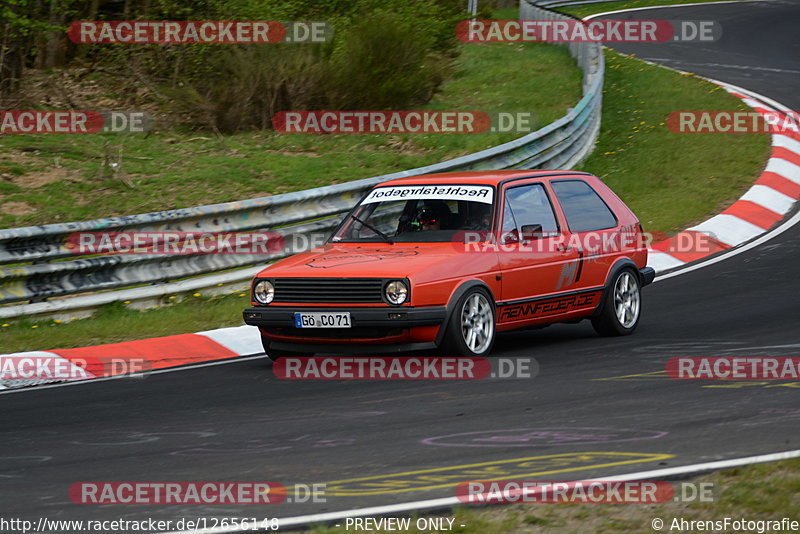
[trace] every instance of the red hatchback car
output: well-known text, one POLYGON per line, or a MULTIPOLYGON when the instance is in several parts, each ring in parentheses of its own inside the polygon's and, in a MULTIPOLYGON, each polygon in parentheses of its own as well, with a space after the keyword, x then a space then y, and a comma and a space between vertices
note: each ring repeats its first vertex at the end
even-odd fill
POLYGON ((259 327, 266 353, 274 357, 322 352, 374 353, 436 348, 470 357, 490 354, 497 332, 588 319, 600 335, 625 335, 634 332, 641 317, 641 288, 654 280, 654 269, 647 267, 647 250, 638 219, 603 182, 591 174, 569 171, 535 171, 513 170, 433 174, 392 180, 375 186, 342 221, 328 241, 322 246, 271 264, 256 276, 252 285, 252 306, 243 312, 245 323, 259 327))

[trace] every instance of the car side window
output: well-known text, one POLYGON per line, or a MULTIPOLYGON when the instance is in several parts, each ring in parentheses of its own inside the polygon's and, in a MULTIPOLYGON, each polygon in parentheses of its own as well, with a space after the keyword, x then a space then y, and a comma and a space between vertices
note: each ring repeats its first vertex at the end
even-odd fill
POLYGON ((517 225, 512 211, 509 202, 508 198, 506 198, 504 204, 503 217, 502 228, 502 232, 509 232, 517 230, 517 225))
MULTIPOLYGON (((513 214, 517 231, 522 231, 525 226, 540 225, 542 234, 550 234, 559 232, 558 226, 554 212, 543 185, 537 183, 509 188, 506 192, 506 202, 513 214)), ((515 228, 506 228, 505 217, 503 230, 511 230, 515 228)))
POLYGON ((617 219, 611 210, 595 190, 588 184, 581 180, 559 180, 550 183, 561 205, 571 231, 575 233, 608 229, 617 227, 617 219))

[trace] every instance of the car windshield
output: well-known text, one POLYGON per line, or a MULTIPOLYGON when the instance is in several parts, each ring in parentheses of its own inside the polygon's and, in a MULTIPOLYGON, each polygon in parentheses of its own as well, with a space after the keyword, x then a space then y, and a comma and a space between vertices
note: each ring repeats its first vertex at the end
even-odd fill
POLYGON ((487 232, 492 229, 494 188, 486 185, 449 185, 388 186, 375 188, 345 219, 330 241, 337 242, 438 242, 463 241, 465 232, 487 232))

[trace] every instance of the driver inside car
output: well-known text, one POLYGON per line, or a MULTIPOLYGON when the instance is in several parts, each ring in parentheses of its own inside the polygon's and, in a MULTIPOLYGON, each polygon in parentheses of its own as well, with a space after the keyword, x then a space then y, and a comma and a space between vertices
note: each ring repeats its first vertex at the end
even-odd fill
POLYGON ((450 211, 446 204, 442 202, 436 202, 434 203, 428 203, 417 209, 412 225, 419 231, 425 231, 438 230, 442 229, 442 221, 451 216, 450 211))

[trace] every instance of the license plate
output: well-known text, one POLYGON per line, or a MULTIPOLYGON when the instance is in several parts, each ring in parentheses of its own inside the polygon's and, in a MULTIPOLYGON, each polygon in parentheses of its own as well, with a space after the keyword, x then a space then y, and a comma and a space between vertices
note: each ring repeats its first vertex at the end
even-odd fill
POLYGON ((300 328, 351 328, 350 312, 295 312, 294 317, 295 327, 300 328))

